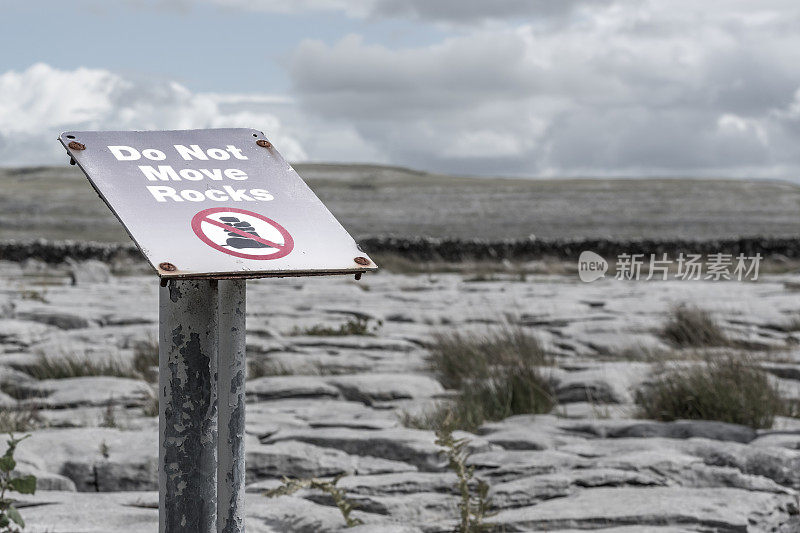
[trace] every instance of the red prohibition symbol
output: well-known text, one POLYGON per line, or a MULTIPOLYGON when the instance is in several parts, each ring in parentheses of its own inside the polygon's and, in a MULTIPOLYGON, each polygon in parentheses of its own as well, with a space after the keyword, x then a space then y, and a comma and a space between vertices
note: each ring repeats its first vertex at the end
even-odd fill
POLYGON ((292 251, 294 246, 293 238, 285 228, 275 221, 258 213, 242 209, 229 207, 217 207, 200 211, 192 218, 191 225, 193 231, 204 243, 221 252, 240 258, 259 260, 270 260, 284 257, 292 251))

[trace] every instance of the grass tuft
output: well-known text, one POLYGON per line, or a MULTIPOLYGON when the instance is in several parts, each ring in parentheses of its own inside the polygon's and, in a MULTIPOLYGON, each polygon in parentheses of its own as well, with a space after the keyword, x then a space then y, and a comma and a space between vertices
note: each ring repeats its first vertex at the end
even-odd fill
POLYGON ((152 396, 151 396, 142 408, 142 412, 143 416, 148 417, 159 417, 159 398, 157 392, 152 396))
POLYGON ((452 402, 440 404, 437 408, 420 416, 403 415, 403 421, 407 426, 440 431, 451 431, 457 429, 474 431, 486 421, 500 420, 513 415, 549 412, 556 405, 551 383, 543 374, 541 368, 551 363, 537 339, 519 328, 505 327, 483 335, 466 335, 455 333, 435 336, 430 352, 430 366, 445 388, 456 389, 458 393, 452 402))
POLYGON ((44 426, 45 425, 36 408, 31 407, 27 408, 17 409, 0 408, 0 433, 14 433, 27 432, 44 426))
POLYGON ((637 393, 636 400, 642 417, 656 420, 669 421, 680 419, 712 420, 744 425, 754 428, 768 428, 772 426, 775 416, 785 413, 787 407, 766 372, 759 368, 747 357, 734 354, 707 356, 704 361, 693 366, 660 371, 652 383, 637 393))
POLYGON ((344 323, 336 327, 332 327, 318 324, 304 329, 295 327, 290 334, 294 336, 306 335, 311 336, 372 336, 381 324, 379 320, 374 328, 370 326, 368 317, 356 316, 349 319, 344 323))
POLYGON ((670 312, 668 320, 661 332, 661 336, 667 341, 678 347, 729 346, 730 341, 716 322, 709 311, 684 305, 674 307, 670 312))
POLYGON ((254 379, 269 376, 283 376, 294 375, 293 370, 282 363, 273 361, 269 359, 259 359, 255 360, 247 360, 248 370, 248 379, 254 379))
POLYGON ((138 342, 134 347, 133 368, 140 377, 151 383, 158 382, 159 354, 158 340, 148 339, 150 340, 138 342))
POLYGON ((109 376, 133 378, 141 377, 131 365, 113 358, 105 358, 97 359, 84 355, 74 355, 59 357, 50 357, 42 354, 34 364, 21 366, 18 369, 39 380, 52 379, 62 379, 86 376, 109 376))
POLYGON ((430 349, 429 364, 439 380, 446 388, 459 389, 466 382, 492 375, 493 370, 524 367, 528 368, 549 365, 550 361, 538 339, 518 327, 505 326, 496 330, 481 334, 462 334, 457 332, 435 335, 430 349))

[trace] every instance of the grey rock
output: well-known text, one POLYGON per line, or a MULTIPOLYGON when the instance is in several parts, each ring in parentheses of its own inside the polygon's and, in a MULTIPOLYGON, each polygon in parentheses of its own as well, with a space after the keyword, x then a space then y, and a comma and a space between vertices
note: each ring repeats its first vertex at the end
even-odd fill
POLYGON ((606 527, 634 525, 641 526, 695 526, 721 532, 768 531, 788 521, 797 510, 793 496, 767 494, 730 488, 696 489, 681 487, 654 487, 650 488, 600 488, 579 492, 570 496, 542 502, 535 506, 504 510, 492 518, 492 522, 500 525, 510 532, 538 530, 587 529, 601 525, 606 527))
POLYGON ((525 477, 511 481, 498 483, 492 486, 489 494, 494 505, 498 509, 530 506, 549 499, 564 497, 576 491, 572 485, 569 476, 564 474, 549 474, 540 476, 525 477))
POLYGON ((360 401, 369 405, 377 401, 385 401, 431 397, 443 394, 445 390, 439 382, 428 376, 416 374, 366 374, 342 375, 328 378, 327 382, 340 390, 346 399, 354 401, 360 401))
POLYGON ((360 475, 343 477, 337 485, 350 493, 364 495, 376 495, 409 494, 425 492, 446 493, 455 492, 458 481, 457 476, 451 472, 434 473, 430 472, 409 472, 372 475, 360 475))
POLYGON ((96 260, 85 260, 80 262, 69 259, 68 262, 70 269, 70 275, 73 285, 77 285, 101 283, 108 283, 112 278, 111 272, 109 267, 106 263, 96 260))
POLYGON ((642 438, 659 437, 685 439, 697 437, 715 440, 748 443, 755 439, 757 434, 752 428, 740 425, 714 421, 687 420, 664 423, 660 422, 650 422, 634 423, 626 427, 619 427, 611 429, 605 434, 609 438, 622 438, 629 437, 642 438))
POLYGON ((526 477, 503 483, 496 484, 491 487, 490 494, 492 501, 497 508, 526 507, 542 501, 573 494, 582 489, 601 487, 637 486, 658 486, 667 484, 664 478, 645 471, 635 471, 607 468, 586 468, 536 476, 526 477))
POLYGON ((246 381, 246 392, 248 401, 264 400, 284 398, 336 398, 340 397, 339 389, 327 383, 325 379, 314 376, 269 376, 246 381))
POLYGON ((64 531, 86 533, 141 533, 145 531, 158 531, 157 493, 133 492, 107 494, 63 492, 40 490, 35 495, 23 497, 20 511, 26 522, 25 533, 47 533, 64 531), (154 501, 156 506, 151 506, 154 501))
POLYGON ((309 336, 299 336, 289 338, 292 345, 298 347, 332 349, 343 349, 375 351, 408 352, 418 349, 413 343, 398 339, 393 339, 365 336, 339 336, 331 337, 309 336))
POLYGON ((754 440, 750 444, 754 446, 771 447, 781 447, 793 450, 800 450, 800 432, 776 432, 762 433, 754 440))
POLYGON ((566 469, 571 469, 592 466, 590 461, 578 455, 555 450, 534 451, 510 450, 494 450, 486 452, 472 454, 467 461, 467 464, 476 468, 481 476, 491 478, 493 483, 534 475, 549 474, 566 469))
POLYGON ((778 496, 735 489, 689 489, 682 487, 656 487, 652 488, 604 488, 580 492, 572 496, 547 501, 534 506, 502 511, 491 520, 505 527, 507 531, 528 531, 538 529, 564 529, 569 528, 584 529, 601 524, 608 526, 638 525, 643 526, 684 525, 694 525, 716 531, 767 531, 787 521, 790 513, 796 512, 796 505, 790 495, 778 496))
POLYGON ((656 473, 675 484, 691 487, 731 487, 777 493, 788 493, 787 488, 797 488, 798 479, 795 466, 798 460, 798 452, 777 448, 755 447, 737 443, 702 439, 679 440, 658 438, 642 439, 629 438, 596 440, 565 446, 560 451, 573 453, 582 457, 587 467, 608 468, 642 472, 649 471, 656 473))
POLYGON ((23 464, 18 464, 14 471, 14 475, 32 475, 36 477, 36 487, 37 491, 58 491, 75 492, 77 489, 75 484, 72 480, 65 476, 41 470, 31 465, 23 464))
POLYGON ((686 442, 684 449, 701 458, 707 465, 729 467, 733 467, 746 474, 765 477, 781 485, 795 489, 800 489, 800 452, 783 448, 776 448, 761 446, 749 446, 732 442, 724 443, 699 439, 693 439, 686 442))
POLYGON ((50 332, 56 329, 54 326, 31 321, 11 318, 0 318, 0 343, 5 344, 11 344, 22 347, 31 345, 40 340, 50 332))
POLYGON ((264 438, 283 428, 305 428, 346 427, 366 430, 399 427, 399 419, 392 410, 378 410, 369 407, 360 402, 355 402, 325 398, 291 398, 247 404, 247 432, 264 438))
POLYGON ((625 362, 627 363, 610 363, 598 364, 588 368, 569 372, 558 372, 554 376, 557 382, 556 387, 556 396, 560 403, 582 402, 586 401, 596 403, 629 403, 633 401, 635 391, 646 379, 650 372, 651 364, 641 363, 625 362))
POLYGON ((34 308, 29 310, 16 313, 16 318, 48 325, 67 330, 72 329, 79 329, 98 326, 98 322, 80 312, 49 308, 34 308))
POLYGON ((246 451, 247 482, 251 483, 264 478, 279 478, 284 476, 299 478, 334 476, 341 474, 368 474, 406 472, 415 471, 414 467, 405 463, 366 456, 352 456, 334 448, 325 448, 298 441, 281 441, 274 444, 264 445, 253 439, 247 439, 246 451))
POLYGON ((32 431, 31 437, 22 442, 17 451, 16 458, 20 464, 69 478, 78 491, 101 492, 110 492, 136 490, 157 490, 158 439, 156 431, 125 431, 107 428, 87 429, 49 429, 32 431))
MULTIPOLYGON (((259 494, 247 494, 246 511, 247 515, 246 526, 248 532, 261 533, 329 533, 341 531, 344 525, 340 512, 334 507, 318 504, 303 498, 284 496, 266 500, 259 494)), ((351 515, 368 523, 384 523, 384 518, 357 511, 351 515)))
MULTIPOLYGON (((434 442, 435 438, 432 432, 405 428, 393 428, 380 430, 364 431, 345 428, 319 428, 304 430, 281 430, 261 442, 271 443, 287 440, 296 440, 321 446, 339 449, 349 454, 373 456, 408 463, 424 471, 433 471, 442 470, 446 465, 441 449, 434 442)), ((488 451, 492 446, 476 436, 470 443, 471 449, 475 451, 488 451)))
POLYGON ((396 524, 367 524, 349 528, 345 528, 341 530, 341 533, 423 533, 423 530, 415 526, 396 524))
POLYGON ((150 387, 145 381, 126 378, 103 376, 87 376, 74 378, 56 379, 28 382, 19 385, 18 390, 30 399, 25 401, 35 407, 60 408, 66 408, 117 405, 129 407, 143 405, 154 395, 150 387))
MULTIPOLYGON (((417 525, 421 526, 453 518, 458 515, 458 496, 450 494, 428 493, 420 493, 372 496, 358 495, 348 495, 348 498, 354 502, 359 510, 370 513, 391 517, 392 521, 417 525)), ((325 494, 308 494, 306 498, 324 505, 333 505, 332 499, 325 494)))

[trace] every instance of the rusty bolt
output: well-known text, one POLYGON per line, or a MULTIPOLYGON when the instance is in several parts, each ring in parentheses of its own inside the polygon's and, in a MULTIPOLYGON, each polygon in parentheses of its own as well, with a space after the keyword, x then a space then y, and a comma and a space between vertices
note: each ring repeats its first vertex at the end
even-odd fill
POLYGON ((365 266, 370 264, 370 260, 363 256, 359 256, 354 258, 354 262, 360 265, 361 265, 365 266))
POLYGON ((76 141, 71 141, 68 145, 69 148, 73 150, 83 150, 85 149, 85 145, 76 141))
POLYGON ((256 141, 256 143, 257 145, 265 148, 269 148, 272 146, 270 142, 266 140, 260 139, 256 141))
POLYGON ((159 268, 164 271, 171 272, 177 270, 177 267, 171 263, 167 262, 163 262, 159 264, 159 268))

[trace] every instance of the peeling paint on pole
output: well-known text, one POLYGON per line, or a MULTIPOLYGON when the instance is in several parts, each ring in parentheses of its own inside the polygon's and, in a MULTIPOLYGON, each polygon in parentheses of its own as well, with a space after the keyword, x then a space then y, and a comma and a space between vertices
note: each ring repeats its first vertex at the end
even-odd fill
POLYGON ((246 280, 221 280, 218 287, 219 299, 219 368, 218 376, 219 412, 220 419, 218 457, 218 533, 244 533, 244 520, 245 454, 244 447, 245 425, 245 390, 246 366, 245 350, 246 306, 246 280))
POLYGON ((183 281, 171 280, 160 292, 159 384, 160 446, 159 480, 160 496, 160 533, 210 533, 216 531, 217 513, 217 448, 218 444, 217 381, 216 377, 218 346, 218 290, 215 281, 183 281))

